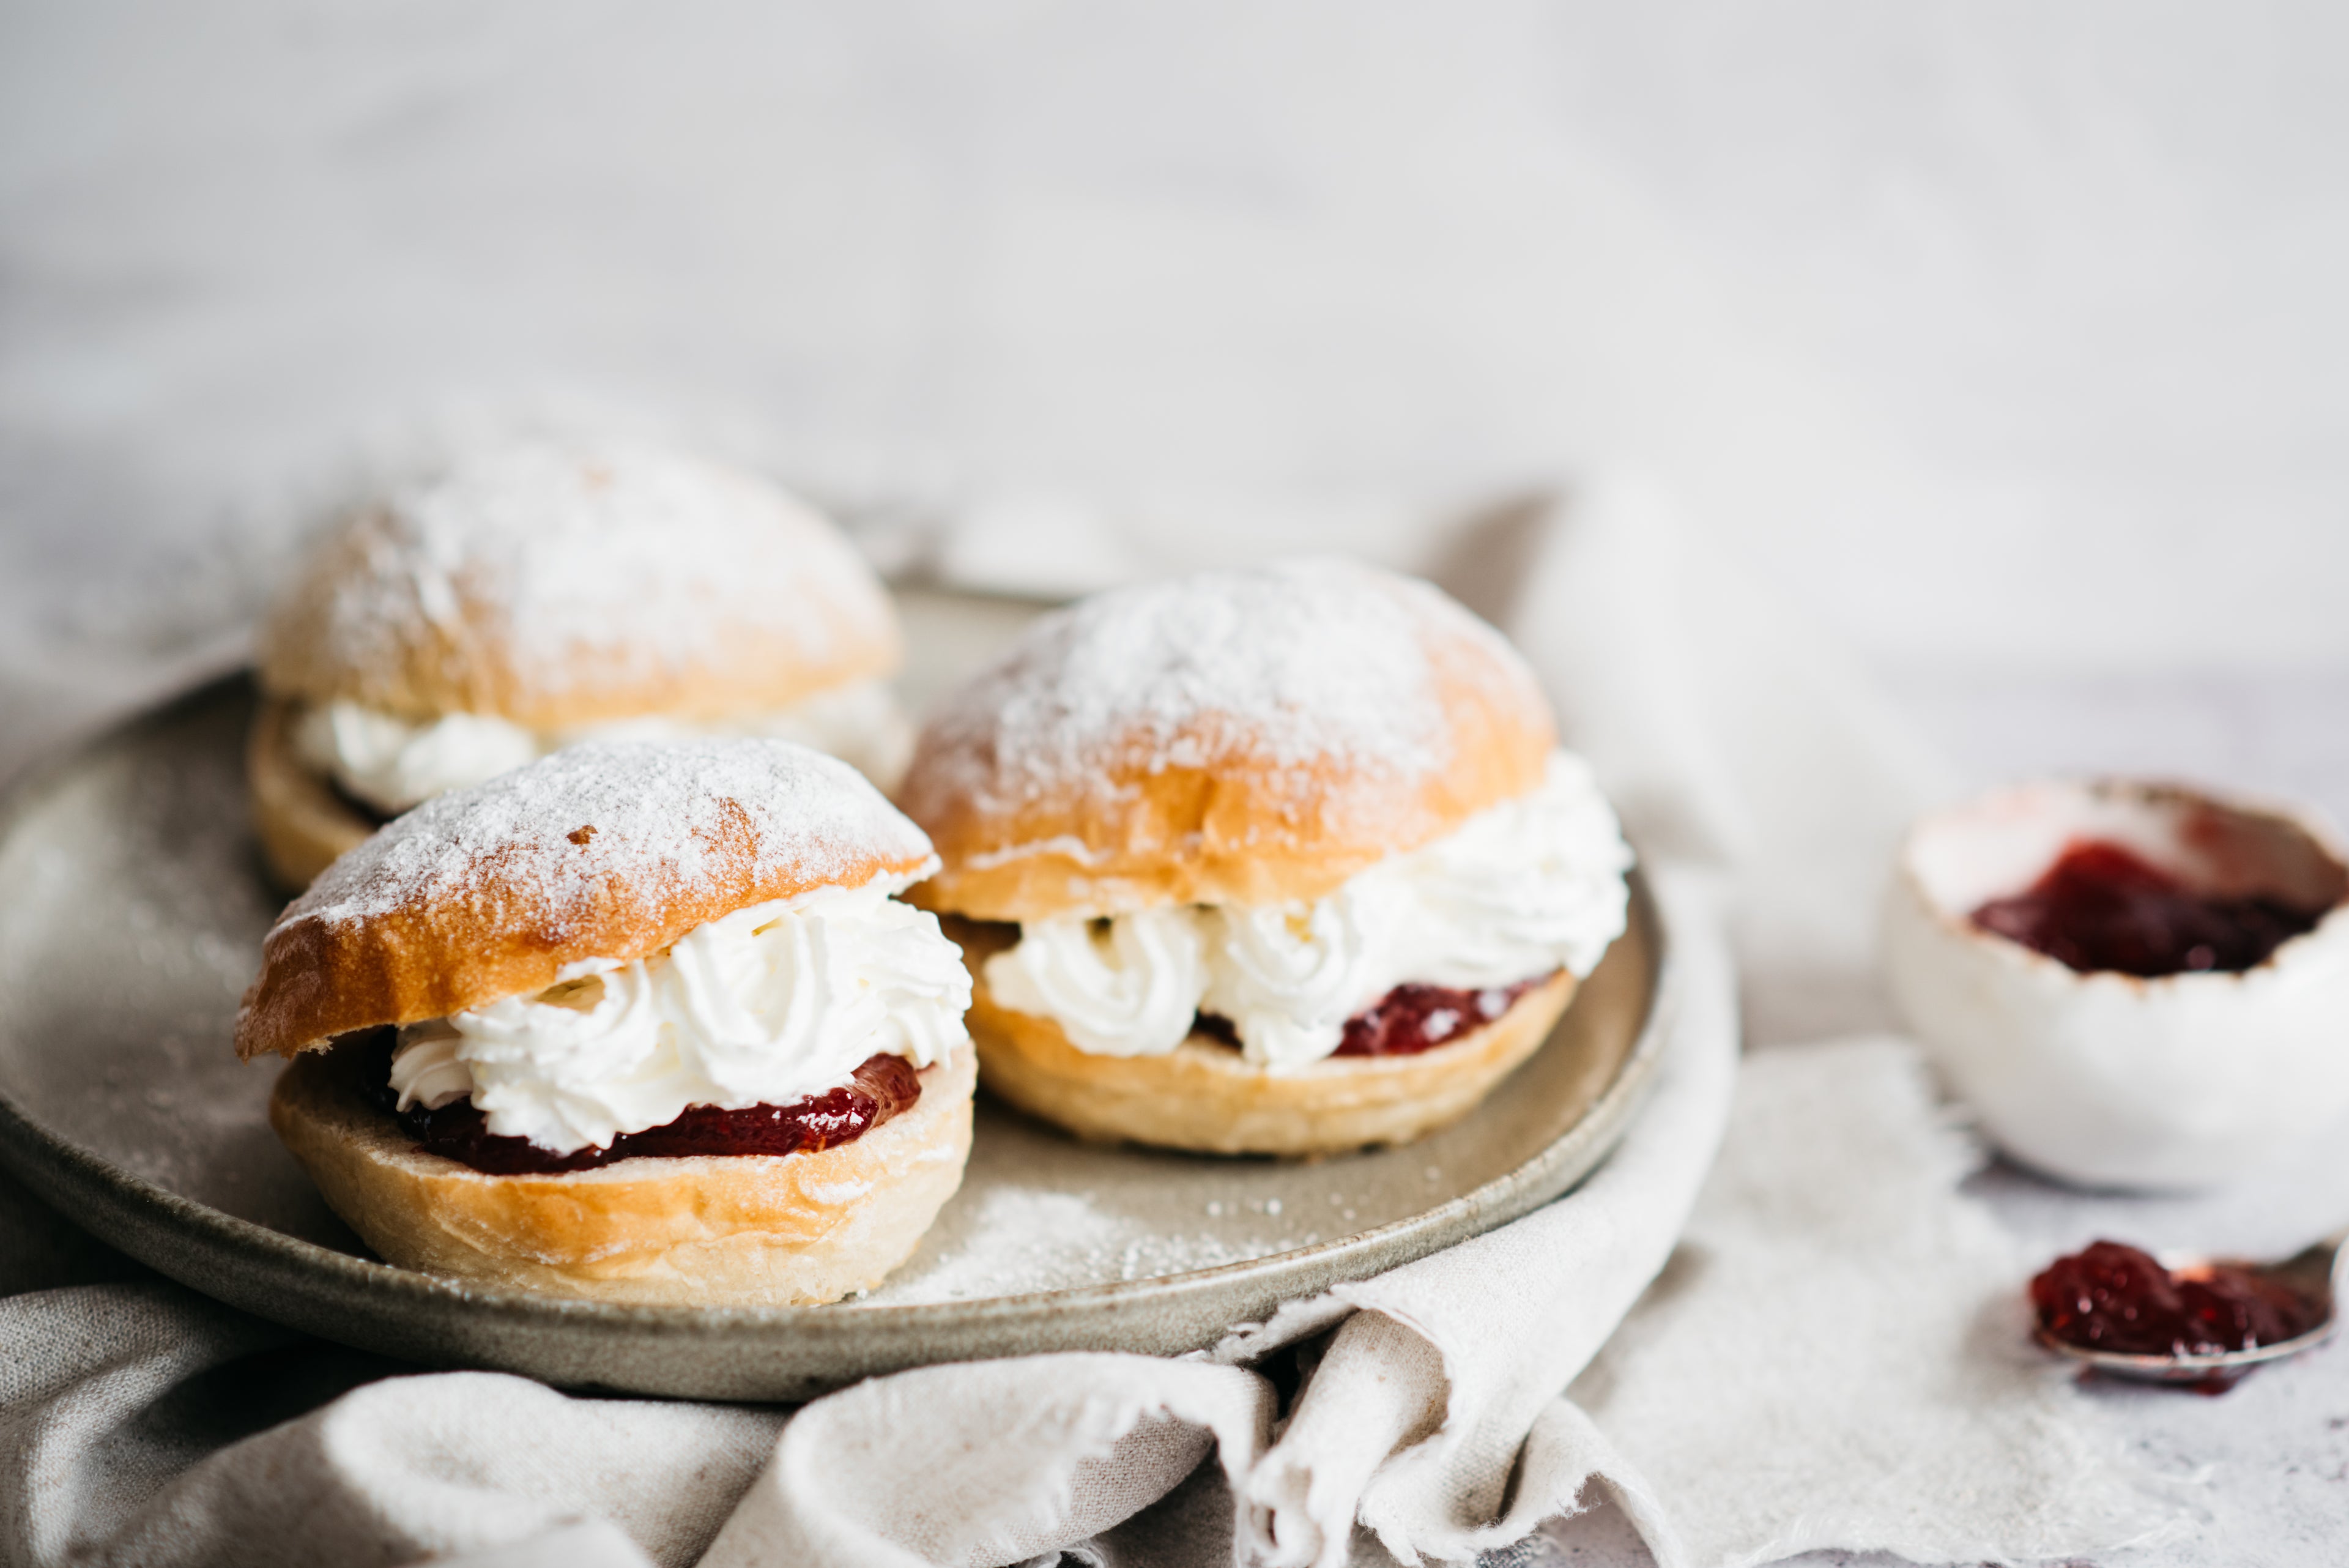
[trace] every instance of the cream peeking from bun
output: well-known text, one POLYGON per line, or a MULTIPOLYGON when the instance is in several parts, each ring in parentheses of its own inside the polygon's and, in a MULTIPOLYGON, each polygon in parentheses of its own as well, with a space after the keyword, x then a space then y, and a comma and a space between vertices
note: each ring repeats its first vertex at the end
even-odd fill
POLYGON ((1305 1154, 1405 1140, 1456 1119, 1535 1049, 1626 921, 1628 848, 1586 765, 1557 747, 1551 712, 1530 671, 1498 633, 1427 584, 1352 563, 1312 559, 1100 594, 1046 618, 942 709, 920 735, 901 802, 935 841, 944 867, 909 897, 967 923, 957 930, 978 976, 970 1022, 987 1083, 1014 1103, 1085 1135, 1226 1152, 1305 1154))
POLYGON ((667 744, 590 742, 418 807, 335 863, 275 923, 236 1023, 238 1053, 294 1057, 272 1100, 272 1123, 337 1212, 388 1262, 462 1277, 626 1302, 702 1303, 823 1302, 869 1287, 908 1255, 959 1179, 969 1145, 974 1062, 962 1020, 971 990, 960 954, 932 916, 894 898, 938 864, 922 833, 847 764, 788 742, 740 738, 667 744))
POLYGON ((445 790, 477 784, 579 740, 740 733, 793 739, 843 757, 888 786, 902 768, 911 733, 885 682, 901 658, 895 608, 873 573, 829 522, 755 476, 645 443, 527 441, 471 450, 438 473, 358 512, 320 544, 269 616, 260 636, 258 674, 264 700, 249 744, 250 776, 262 846, 276 877, 298 888, 383 821, 445 790))

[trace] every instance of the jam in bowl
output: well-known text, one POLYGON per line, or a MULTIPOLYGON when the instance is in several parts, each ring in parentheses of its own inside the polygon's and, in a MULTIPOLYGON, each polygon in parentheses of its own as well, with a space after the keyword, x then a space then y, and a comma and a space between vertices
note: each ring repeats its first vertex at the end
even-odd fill
POLYGON ((1895 999, 1951 1086, 1974 1107, 1986 1132, 2017 1159, 2068 1180, 2098 1187, 2185 1189, 2211 1185, 2290 1148, 2349 1112, 2349 862, 2330 827, 2308 813, 2165 784, 2111 780, 2023 784, 1920 820, 1905 841, 1887 909, 1884 951, 1895 999))
POLYGON ((2262 892, 2221 894, 2200 891, 2121 844, 2085 838, 2068 844, 2054 865, 2027 889, 1991 899, 1971 912, 1973 925, 2022 943, 2083 972, 2113 971, 2150 979, 2182 972, 2240 972, 2262 963, 2285 941, 2313 929, 2324 911, 2262 892))

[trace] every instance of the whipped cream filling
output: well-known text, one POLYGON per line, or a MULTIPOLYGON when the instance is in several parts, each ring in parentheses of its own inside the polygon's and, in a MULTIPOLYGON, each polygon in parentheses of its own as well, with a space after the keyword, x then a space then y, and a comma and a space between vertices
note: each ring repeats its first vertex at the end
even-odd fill
POLYGON ((712 736, 753 736, 791 740, 841 757, 885 789, 893 787, 910 758, 913 732, 886 682, 874 679, 819 692, 786 709, 709 722, 689 722, 653 715, 543 733, 497 716, 460 712, 416 722, 342 700, 303 708, 291 731, 294 751, 306 764, 331 777, 350 795, 394 815, 441 793, 485 782, 574 743, 588 740, 657 740, 712 736))
POLYGON ((1274 1070, 1299 1067, 1330 1055, 1342 1042, 1345 1022, 1402 983, 1483 992, 1563 969, 1586 976, 1626 925, 1630 852, 1585 762, 1560 750, 1536 791, 1484 811, 1442 839, 1370 867, 1321 899, 1266 906, 1169 906, 1092 919, 1075 918, 1023 923, 1018 945, 988 960, 983 973, 1001 1005, 1053 1019, 1079 1049, 1109 1056, 1172 1052, 1188 1034, 1200 1010, 1231 1019, 1247 1059, 1274 1070))
POLYGON ((918 877, 881 877, 859 888, 829 888, 744 909, 695 929, 661 954, 628 962, 591 959, 567 966, 554 987, 400 1029, 390 1077, 401 1110, 418 1103, 433 1109, 469 1096, 494 1135, 523 1137, 556 1154, 609 1145, 616 1137, 668 1124, 690 1106, 785 1105, 848 1084, 856 1067, 876 1054, 899 1054, 918 1069, 944 1059, 967 1037, 963 1021, 972 989, 957 947, 942 934, 936 918, 890 897, 918 877))

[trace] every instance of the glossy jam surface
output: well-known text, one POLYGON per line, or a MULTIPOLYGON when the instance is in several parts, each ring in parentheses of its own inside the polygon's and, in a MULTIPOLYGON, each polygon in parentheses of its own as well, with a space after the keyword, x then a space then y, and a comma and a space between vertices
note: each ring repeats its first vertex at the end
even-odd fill
MULTIPOLYGON (((1400 985, 1347 1022, 1342 1041, 1333 1054, 1339 1058, 1413 1054, 1443 1045, 1498 1018, 1527 992, 1546 982, 1550 976, 1543 975, 1502 987, 1466 991, 1416 984, 1400 985)), ((1196 1031, 1237 1046, 1237 1034, 1229 1019, 1203 1012, 1195 1021, 1196 1031)))
POLYGON ((416 1105, 398 1112, 388 1082, 391 1032, 383 1031, 381 1071, 370 1074, 381 1107, 394 1115, 419 1147, 491 1175, 552 1174, 587 1169, 630 1158, 684 1158, 712 1155, 781 1155, 816 1151, 852 1141, 916 1103, 921 1092, 916 1068, 898 1055, 875 1054, 856 1069, 851 1084, 789 1105, 726 1109, 694 1106, 666 1126, 621 1136, 608 1147, 557 1155, 523 1138, 491 1134, 483 1113, 461 1098, 433 1111, 416 1105))
POLYGON ((1547 974, 1502 987, 1472 992, 1414 984, 1398 986, 1371 1007, 1348 1020, 1343 1041, 1335 1054, 1341 1057, 1413 1054, 1444 1044, 1496 1019, 1526 993, 1547 980, 1547 974))
POLYGON ((2105 841, 2075 841, 2029 890, 1986 902, 1971 915, 1974 925, 2023 944, 2081 971, 2106 971, 2148 978, 2189 971, 2240 972, 2262 962, 2283 942, 2313 928, 2321 912, 2300 909, 2270 897, 2220 898, 2199 895, 2123 846, 2105 841))
POLYGON ((2220 1263, 2173 1273, 2140 1249, 2100 1240, 2079 1253, 2060 1258, 2032 1281, 2030 1292, 2042 1332, 2049 1338, 2082 1348, 2156 1356, 2219 1355, 2292 1340, 2317 1326, 2314 1306, 2292 1289, 2242 1268, 2220 1263))

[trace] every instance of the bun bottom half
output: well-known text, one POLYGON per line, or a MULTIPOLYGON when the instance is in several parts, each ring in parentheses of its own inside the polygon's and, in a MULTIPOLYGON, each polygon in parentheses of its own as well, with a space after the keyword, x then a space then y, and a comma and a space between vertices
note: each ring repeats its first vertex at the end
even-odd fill
POLYGON ((1574 994, 1576 979, 1564 971, 1521 996, 1506 1012, 1468 1034, 1416 1054, 1326 1058, 1294 1072, 1274 1073, 1250 1063, 1235 1047, 1195 1033, 1170 1053, 1125 1058, 1078 1050, 1053 1020, 999 1007, 976 971, 981 960, 974 955, 975 997, 967 1023, 978 1048, 982 1083, 999 1098, 1091 1140, 1131 1142, 1198 1152, 1303 1157, 1405 1143, 1442 1128, 1465 1115, 1542 1044, 1574 994))
POLYGON ((822 1304, 874 1286, 909 1256, 960 1181, 971 1144, 973 1053, 963 1050, 920 1073, 921 1096, 912 1106, 849 1143, 796 1155, 626 1158, 597 1168, 552 1175, 491 1175, 416 1147, 391 1116, 374 1106, 357 1078, 356 1052, 326 1052, 297 1058, 280 1077, 270 1102, 270 1122, 337 1214, 389 1263, 480 1282, 619 1303, 707 1306, 822 1304))
POLYGON ((294 707, 281 699, 264 697, 246 741, 247 776, 254 821, 267 871, 282 891, 298 895, 333 861, 373 835, 377 825, 355 808, 295 754, 291 742, 294 707))

